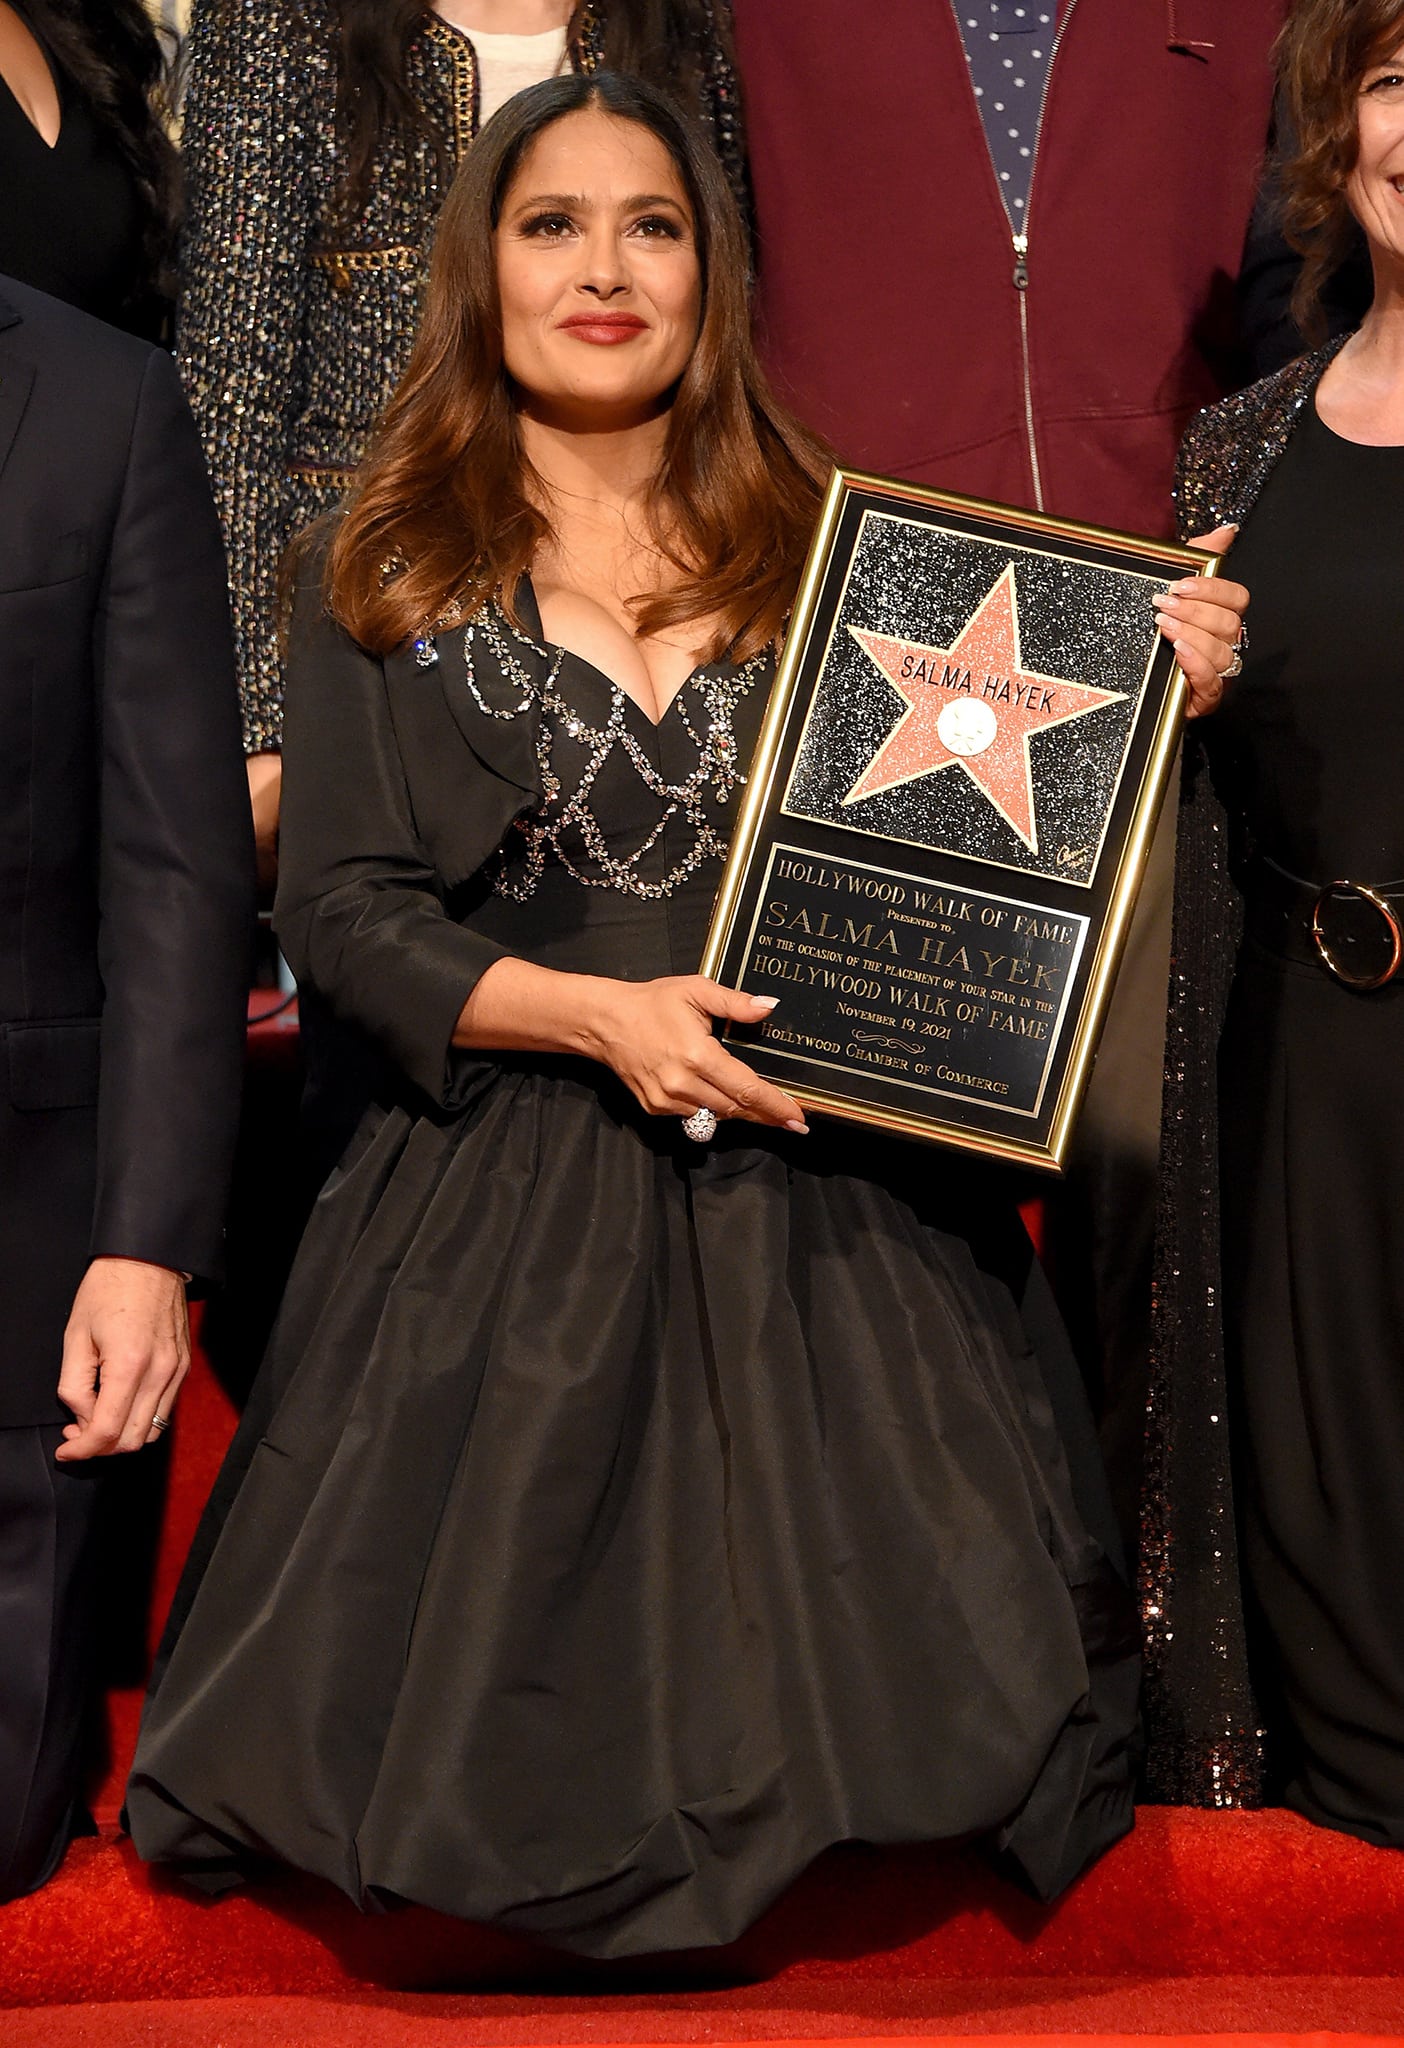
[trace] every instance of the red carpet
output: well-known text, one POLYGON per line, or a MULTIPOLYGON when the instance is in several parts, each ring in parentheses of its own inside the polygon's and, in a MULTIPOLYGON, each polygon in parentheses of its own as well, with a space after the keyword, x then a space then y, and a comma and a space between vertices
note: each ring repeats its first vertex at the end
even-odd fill
MULTIPOLYGON (((76 1844, 63 1873, 45 1892, 0 1914, 3 1998, 11 2006, 43 2007, 56 2030, 61 2008, 92 2000, 116 2006, 105 2044, 185 2039, 150 2001, 228 2002, 290 2002, 287 2034, 265 2033, 264 2040, 337 2041, 337 2001, 354 1996, 356 2014, 415 2013, 466 2025, 462 2039, 487 2042, 684 2041, 998 2033, 1404 2032, 1404 1858, 1318 1831, 1286 1814, 1233 1815, 1146 1809, 1136 1832, 1050 1912, 1016 1896, 963 1854, 848 1850, 827 1856, 732 1950, 661 1960, 651 1967, 588 1966, 417 1910, 365 1919, 325 1888, 291 1879, 210 1905, 152 1878, 112 1840, 76 1844), (413 1989, 475 1991, 478 1997, 401 2005, 386 1994, 413 1989), (328 2000, 324 2024, 303 2013, 328 2000)), ((0 2041, 85 2039, 81 2032, 18 2035, 13 2012, 0 2025, 0 2041)), ((222 2019, 208 2040, 232 2039, 222 2019)))
MULTIPOLYGON (((953 2031, 949 2023, 899 2027, 861 2035, 825 2027, 801 2034, 719 2032, 699 2018, 698 2030, 686 2032, 616 2031, 597 2014, 556 2019, 537 2012, 530 2026, 503 2033, 460 2000, 383 2000, 374 2005, 304 1999, 238 2001, 198 2000, 187 2005, 66 2008, 7 2017, 6 2048, 185 2048, 402 2048, 483 2048, 493 2043, 549 2044, 549 2048, 586 2048, 586 2044, 627 2040, 632 2043, 707 2042, 714 2048, 763 2038, 773 2048, 794 2048, 825 2038, 843 2038, 850 2048, 889 2048, 893 2039, 922 2039, 931 2048, 979 2034, 986 2048, 1024 2048, 1034 2038, 1041 2048, 1182 2048, 1312 2048, 1384 2048, 1398 2037, 1333 2029, 1108 2033, 1084 2030, 1070 2007, 1062 2024, 1011 2033, 982 2024, 953 2031)), ((1020 2014, 1002 2016, 1018 2024, 1020 2014)))

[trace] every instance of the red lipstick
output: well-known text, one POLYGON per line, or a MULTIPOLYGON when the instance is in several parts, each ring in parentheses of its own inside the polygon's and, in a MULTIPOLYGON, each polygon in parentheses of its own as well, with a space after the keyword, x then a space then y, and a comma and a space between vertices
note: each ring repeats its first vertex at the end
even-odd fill
POLYGON ((558 323, 561 329, 588 343, 607 346, 624 342, 646 330, 648 323, 635 314, 621 311, 613 312, 600 310, 578 314, 558 323))

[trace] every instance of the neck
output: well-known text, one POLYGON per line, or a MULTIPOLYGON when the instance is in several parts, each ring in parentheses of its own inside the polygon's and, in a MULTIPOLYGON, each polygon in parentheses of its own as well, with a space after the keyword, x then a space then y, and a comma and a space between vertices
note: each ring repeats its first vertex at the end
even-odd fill
POLYGON ((572 0, 434 0, 433 10, 457 28, 489 34, 531 35, 557 29, 567 24, 573 11, 572 0))
POLYGON ((666 411, 648 420, 617 428, 592 431, 572 430, 523 412, 520 418, 523 452, 549 497, 579 512, 591 504, 605 511, 625 513, 646 501, 663 461, 669 420, 666 411))
POLYGON ((1374 294, 1371 306, 1361 324, 1355 347, 1361 360, 1368 359, 1381 375, 1404 382, 1404 265, 1374 256, 1374 294))

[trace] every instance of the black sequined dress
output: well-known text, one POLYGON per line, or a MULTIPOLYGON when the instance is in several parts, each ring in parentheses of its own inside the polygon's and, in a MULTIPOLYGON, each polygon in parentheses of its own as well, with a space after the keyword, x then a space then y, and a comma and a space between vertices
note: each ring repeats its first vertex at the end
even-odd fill
MULTIPOLYGON (((1228 1424, 1222 1305, 1217 1059, 1233 966, 1242 935, 1242 902, 1229 871, 1230 823, 1207 768, 1203 722, 1187 728, 1179 807, 1152 1317, 1152 1357, 1139 1566, 1145 1651, 1146 1785, 1152 1798, 1192 1805, 1254 1805, 1263 1797, 1262 1728, 1248 1668, 1228 1424)), ((1175 477, 1179 533, 1185 539, 1245 520, 1288 443, 1337 342, 1197 415, 1182 443, 1175 477)))
POLYGON ((1404 560, 1404 448, 1361 446, 1336 436, 1307 402, 1233 549, 1233 573, 1252 590, 1251 643, 1243 674, 1204 734, 1215 785, 1230 820, 1246 916, 1218 1052, 1224 1330, 1249 1636, 1268 1738, 1269 1788, 1314 1819, 1387 1844, 1404 1845, 1404 1629, 1397 1595, 1404 1574, 1404 1104, 1404 984, 1355 993, 1330 976, 1306 941, 1314 885, 1348 875, 1379 887, 1404 887, 1404 819, 1393 736, 1404 730, 1400 563, 1404 560))
POLYGON ((726 1124, 709 1147, 641 1111, 609 1072, 579 1059, 452 1055, 444 1078, 446 1029, 474 975, 508 951, 556 968, 635 979, 695 968, 739 784, 764 708, 766 674, 701 671, 656 726, 587 663, 497 634, 516 671, 442 634, 436 668, 370 660, 319 620, 290 700, 282 926, 297 965, 394 1042, 405 1093, 375 1107, 314 1211, 270 1354, 193 1556, 128 1792, 138 1850, 213 1881, 264 1857, 322 1874, 366 1906, 407 1899, 605 1956, 730 1940, 827 1844, 986 1836, 1025 1885, 1052 1896, 1129 1826, 1138 1661, 1124 1593, 1078 1515, 1046 1385, 1018 1308, 1028 1247, 999 1183, 929 1150, 821 1123, 808 1138, 726 1124), (475 870, 476 833, 517 808, 526 825, 475 870), (376 854, 359 881, 335 852, 345 833, 376 854))
POLYGON ((1313 954, 1301 911, 1314 892, 1291 885, 1294 922, 1274 931, 1283 869, 1309 883, 1344 873, 1381 885, 1404 876, 1391 748, 1399 669, 1395 612, 1403 454, 1341 442, 1314 415, 1314 393, 1341 340, 1199 415, 1184 439, 1177 482, 1183 535, 1240 524, 1233 565, 1253 587, 1250 660, 1226 717, 1190 728, 1180 820, 1142 1575, 1150 1786, 1157 1796, 1196 1804, 1248 1804, 1284 1794, 1313 1817, 1384 1842, 1400 1840, 1401 1638, 1394 1621, 1401 1545, 1395 1478, 1403 1412, 1399 1398, 1397 988, 1355 995, 1333 983, 1313 954))

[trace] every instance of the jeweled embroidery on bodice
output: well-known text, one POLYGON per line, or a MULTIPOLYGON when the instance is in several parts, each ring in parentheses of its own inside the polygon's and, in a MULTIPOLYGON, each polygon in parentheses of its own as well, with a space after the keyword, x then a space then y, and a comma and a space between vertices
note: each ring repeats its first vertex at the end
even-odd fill
POLYGON ((539 711, 536 751, 542 794, 536 811, 516 821, 517 845, 502 850, 492 884, 499 894, 523 902, 535 892, 548 861, 554 860, 583 887, 608 888, 651 901, 672 895, 707 859, 724 860, 729 843, 707 814, 708 797, 723 805, 747 779, 739 764, 733 713, 770 665, 771 650, 764 650, 738 668, 710 667, 697 671, 682 687, 664 717, 676 716, 697 754, 696 765, 683 780, 670 783, 628 726, 628 693, 607 678, 610 711, 602 723, 593 723, 558 687, 566 650, 541 648, 515 627, 495 599, 465 627, 466 673, 471 694, 484 716, 507 720, 539 711), (615 854, 593 806, 593 795, 607 762, 621 753, 658 804, 658 819, 641 844, 625 856, 615 854), (643 865, 677 817, 692 827, 692 842, 661 878, 647 879, 643 865), (517 700, 500 709, 484 699, 474 671, 476 642, 517 700), (539 682, 517 649, 549 666, 539 682), (559 749, 567 741, 575 758, 565 773, 559 749))

